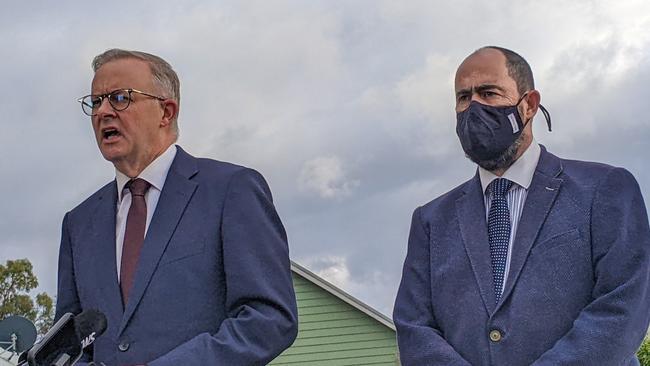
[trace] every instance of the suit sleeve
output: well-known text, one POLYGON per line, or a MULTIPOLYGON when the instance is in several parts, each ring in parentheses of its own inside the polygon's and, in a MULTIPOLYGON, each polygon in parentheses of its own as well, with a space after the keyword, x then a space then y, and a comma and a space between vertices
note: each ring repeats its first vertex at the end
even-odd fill
POLYGON ((150 366, 201 365, 222 365, 227 366, 248 365, 265 365, 293 343, 297 334, 297 308, 292 282, 286 233, 272 202, 270 190, 260 174, 250 169, 243 169, 236 173, 231 180, 226 196, 222 216, 222 233, 224 270, 226 275, 226 308, 229 317, 222 322, 216 334, 203 333, 176 348, 165 355, 149 363, 150 366))
POLYGON ((63 220, 59 254, 58 271, 57 296, 55 318, 55 322, 59 319, 66 313, 78 314, 81 310, 80 304, 76 288, 73 262, 73 258, 69 232, 68 228, 69 214, 66 214, 63 220))
POLYGON ((645 205, 639 188, 633 176, 624 169, 616 168, 609 172, 600 184, 595 194, 592 206, 591 236, 594 267, 595 284, 592 295, 593 301, 586 306, 575 320, 571 329, 534 363, 534 365, 626 365, 631 362, 646 333, 650 319, 650 232, 645 205))
POLYGON ((401 362, 404 366, 441 365, 449 366, 454 365, 470 365, 443 337, 437 326, 432 310, 431 299, 429 234, 425 229, 421 219, 421 208, 417 208, 413 215, 408 244, 408 250, 403 270, 402 278, 395 304, 393 317, 396 328, 401 362))
MULTIPOLYGON (((69 213, 64 216, 62 228, 58 267, 58 278, 55 317, 54 322, 58 321, 64 314, 69 313, 78 314, 82 312, 80 301, 77 292, 71 240, 69 233, 69 213)), ((92 346, 86 349, 78 365, 83 365, 83 362, 91 360, 92 346)))

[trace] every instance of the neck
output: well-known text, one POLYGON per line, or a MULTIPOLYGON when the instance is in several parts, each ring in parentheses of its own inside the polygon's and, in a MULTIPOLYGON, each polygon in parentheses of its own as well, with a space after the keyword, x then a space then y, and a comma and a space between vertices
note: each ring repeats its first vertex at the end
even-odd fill
POLYGON ((115 168, 130 178, 135 178, 139 176, 142 172, 145 169, 157 158, 164 153, 171 144, 172 143, 161 146, 161 147, 151 151, 146 157, 139 158, 132 161, 128 160, 122 160, 113 162, 115 168))

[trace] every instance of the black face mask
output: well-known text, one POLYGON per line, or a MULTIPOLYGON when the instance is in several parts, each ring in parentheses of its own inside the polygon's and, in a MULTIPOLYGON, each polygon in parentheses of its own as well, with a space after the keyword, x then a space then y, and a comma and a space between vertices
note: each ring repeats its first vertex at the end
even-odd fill
MULTIPOLYGON (((463 149, 473 162, 487 161, 499 158, 519 137, 529 121, 523 124, 517 107, 526 95, 525 93, 515 105, 498 107, 486 105, 475 101, 471 102, 468 108, 461 112, 457 113, 457 124, 456 131, 463 149)), ((551 131, 551 121, 547 109, 539 105, 547 121, 549 131, 551 131)))

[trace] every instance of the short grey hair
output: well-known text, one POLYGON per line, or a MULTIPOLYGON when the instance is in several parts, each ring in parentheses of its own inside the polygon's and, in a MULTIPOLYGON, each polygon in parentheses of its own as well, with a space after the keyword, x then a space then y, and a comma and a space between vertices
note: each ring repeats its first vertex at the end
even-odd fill
MULTIPOLYGON (((180 82, 178 76, 169 63, 160 57, 149 53, 138 51, 126 50, 114 48, 115 49, 109 49, 93 58, 92 65, 93 71, 95 72, 104 65, 112 61, 131 58, 145 61, 149 65, 153 78, 153 82, 160 87, 164 97, 175 100, 178 104, 180 110, 180 82)), ((178 111, 172 122, 176 134, 178 135, 178 123, 177 125, 178 111)))

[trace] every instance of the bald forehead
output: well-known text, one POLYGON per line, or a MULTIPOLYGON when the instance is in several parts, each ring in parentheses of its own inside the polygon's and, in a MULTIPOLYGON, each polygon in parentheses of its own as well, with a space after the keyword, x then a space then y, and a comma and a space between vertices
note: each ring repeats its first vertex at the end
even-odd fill
POLYGON ((500 91, 506 99, 512 99, 518 97, 517 85, 516 81, 509 75, 505 55, 499 50, 489 48, 485 48, 477 51, 466 58, 461 64, 456 72, 455 81, 455 93, 457 97, 464 95, 471 95, 478 92, 495 89, 500 91))
POLYGON ((467 57, 459 66, 456 73, 456 81, 458 81, 459 76, 475 73, 485 73, 507 75, 508 71, 506 65, 506 56, 500 51, 495 49, 487 48, 478 50, 467 57))

